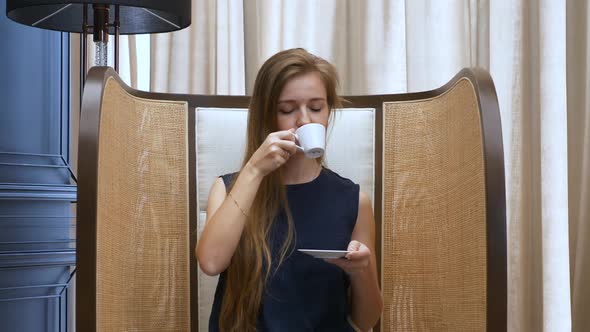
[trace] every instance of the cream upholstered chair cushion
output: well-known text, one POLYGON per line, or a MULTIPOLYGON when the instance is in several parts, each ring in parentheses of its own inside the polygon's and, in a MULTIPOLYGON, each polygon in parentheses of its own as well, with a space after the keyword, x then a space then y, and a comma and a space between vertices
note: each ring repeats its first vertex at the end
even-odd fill
MULTIPOLYGON (((214 181, 219 175, 238 171, 242 162, 246 138, 247 109, 207 108, 196 108, 197 189, 199 217, 198 224, 198 236, 200 235, 206 220, 207 196, 214 181)), ((375 110, 366 108, 356 109, 348 108, 336 111, 331 123, 335 125, 328 129, 326 153, 326 163, 327 167, 359 184, 362 190, 373 199, 374 187, 375 133, 375 110)), ((208 331, 208 322, 217 281, 217 277, 209 277, 199 270, 198 281, 198 289, 199 331, 208 331)))

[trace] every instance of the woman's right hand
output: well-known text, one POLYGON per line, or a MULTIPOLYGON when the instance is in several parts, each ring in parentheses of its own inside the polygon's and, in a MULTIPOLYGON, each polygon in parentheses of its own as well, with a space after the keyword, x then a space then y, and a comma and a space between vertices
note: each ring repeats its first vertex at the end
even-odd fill
POLYGON ((273 171, 277 169, 288 161, 290 157, 296 153, 298 148, 295 142, 295 129, 291 129, 283 131, 275 132, 268 135, 266 139, 251 157, 246 166, 252 168, 256 173, 263 177, 269 174, 273 171))

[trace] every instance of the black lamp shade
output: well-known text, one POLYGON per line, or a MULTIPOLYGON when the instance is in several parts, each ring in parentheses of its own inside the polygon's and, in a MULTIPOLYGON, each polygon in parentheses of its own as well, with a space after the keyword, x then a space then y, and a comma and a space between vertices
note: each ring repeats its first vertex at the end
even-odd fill
MULTIPOLYGON (((115 5, 119 5, 120 34, 134 34, 168 32, 183 29, 191 24, 191 0, 112 0, 95 1, 41 0, 7 0, 6 4, 7 16, 14 21, 27 25, 46 29, 69 32, 83 32, 83 18, 84 4, 88 4, 88 25, 93 26, 93 4, 109 5, 109 22, 115 22, 115 5)), ((112 26, 108 29, 110 34, 114 34, 116 30, 112 26)))

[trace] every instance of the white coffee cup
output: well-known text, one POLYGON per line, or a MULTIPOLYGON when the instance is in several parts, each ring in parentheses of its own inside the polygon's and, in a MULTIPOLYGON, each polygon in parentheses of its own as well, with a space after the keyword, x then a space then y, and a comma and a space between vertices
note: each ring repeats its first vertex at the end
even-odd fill
POLYGON ((296 130, 295 135, 300 145, 298 148, 303 151, 306 157, 312 159, 319 158, 324 154, 325 148, 325 142, 326 128, 322 124, 316 123, 310 123, 300 127, 296 130))

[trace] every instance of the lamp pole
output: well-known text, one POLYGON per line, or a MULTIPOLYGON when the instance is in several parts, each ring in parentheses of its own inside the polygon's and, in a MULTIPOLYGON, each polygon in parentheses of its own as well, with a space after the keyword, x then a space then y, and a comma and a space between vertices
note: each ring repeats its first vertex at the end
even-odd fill
POLYGON ((93 38, 96 48, 96 53, 94 65, 101 66, 107 66, 108 62, 108 48, 109 30, 112 25, 114 29, 115 34, 114 47, 115 52, 114 57, 114 70, 119 73, 119 48, 120 26, 120 9, 119 5, 115 5, 115 16, 113 24, 109 23, 109 14, 110 10, 109 5, 97 4, 93 4, 93 13, 94 23, 92 26, 88 25, 88 4, 83 4, 83 17, 81 43, 81 49, 80 100, 82 100, 83 89, 85 84, 86 76, 88 70, 87 59, 87 38, 90 28, 92 28, 93 38))

